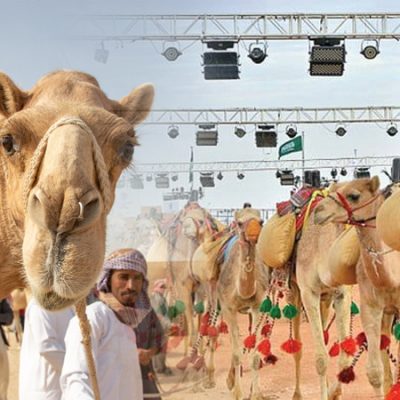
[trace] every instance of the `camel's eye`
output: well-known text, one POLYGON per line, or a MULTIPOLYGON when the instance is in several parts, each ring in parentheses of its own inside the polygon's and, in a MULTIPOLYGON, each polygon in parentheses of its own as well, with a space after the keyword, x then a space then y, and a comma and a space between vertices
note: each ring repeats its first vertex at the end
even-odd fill
POLYGON ((360 196, 360 194, 356 194, 352 193, 354 194, 350 194, 346 196, 348 200, 355 202, 359 200, 360 196))
POLYGON ((12 155, 15 153, 16 149, 15 143, 13 138, 12 135, 8 134, 1 137, 1 143, 7 155, 12 155))
POLYGON ((127 142, 124 146, 122 150, 122 157, 127 161, 131 161, 134 151, 134 146, 131 142, 127 142))

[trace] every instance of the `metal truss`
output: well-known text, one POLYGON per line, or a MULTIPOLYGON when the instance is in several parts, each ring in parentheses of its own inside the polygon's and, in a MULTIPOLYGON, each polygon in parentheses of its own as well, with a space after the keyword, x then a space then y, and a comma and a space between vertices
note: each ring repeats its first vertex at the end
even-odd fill
POLYGON ((163 41, 167 42, 182 41, 200 41, 204 42, 216 40, 237 41, 278 40, 303 40, 326 36, 347 39, 364 39, 368 40, 395 39, 400 39, 400 14, 373 13, 339 14, 315 14, 299 13, 297 14, 263 14, 213 15, 89 15, 81 18, 75 22, 74 32, 82 38, 90 40, 109 41, 163 41))
POLYGON ((187 173, 191 170, 196 173, 205 172, 221 172, 266 171, 273 171, 285 169, 294 170, 312 169, 337 168, 374 167, 388 167, 392 165, 392 160, 399 156, 379 156, 375 157, 346 158, 324 159, 313 159, 299 160, 282 160, 242 161, 216 162, 196 162, 191 165, 189 162, 173 163, 141 163, 135 164, 134 174, 172 174, 187 173))
POLYGON ((293 108, 253 108, 211 109, 154 109, 143 125, 192 125, 206 123, 219 125, 270 124, 300 124, 357 123, 400 122, 400 107, 394 106, 372 106, 368 107, 344 107, 322 108, 305 108, 301 107, 293 108))

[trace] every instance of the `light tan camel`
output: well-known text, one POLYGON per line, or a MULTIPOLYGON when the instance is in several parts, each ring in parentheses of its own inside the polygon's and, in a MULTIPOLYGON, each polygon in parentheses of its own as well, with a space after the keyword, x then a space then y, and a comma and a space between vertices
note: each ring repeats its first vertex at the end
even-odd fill
POLYGON ((10 305, 13 311, 13 323, 15 331, 16 339, 19 344, 22 342, 23 334, 23 330, 20 315, 20 311, 27 309, 27 299, 25 293, 25 289, 19 288, 12 291, 10 296, 11 298, 10 305))
MULTIPOLYGON (((256 259, 256 245, 261 228, 262 222, 259 211, 251 208, 246 208, 235 212, 235 218, 237 225, 237 235, 228 246, 225 257, 220 269, 217 285, 217 292, 222 314, 229 328, 232 347, 231 367, 227 379, 228 388, 233 391, 234 399, 243 399, 240 377, 240 370, 243 345, 239 338, 239 330, 237 319, 237 313, 250 311, 255 322, 258 318, 259 306, 263 299, 264 294, 268 284, 268 277, 265 269, 260 260, 256 259)), ((257 351, 253 351, 251 365, 252 374, 251 399, 261 399, 258 374, 260 359, 257 351)), ((208 368, 209 380, 213 380, 214 366, 212 362, 208 368)))
POLYGON ((381 329, 381 323, 384 313, 392 313, 400 309, 400 272, 398 266, 400 262, 400 252, 390 250, 379 237, 374 224, 377 213, 384 200, 384 193, 379 191, 379 178, 375 176, 371 179, 358 179, 347 183, 339 187, 333 187, 328 198, 324 199, 316 208, 314 217, 315 223, 323 225, 330 222, 355 224, 361 245, 361 254, 362 262, 357 265, 357 278, 360 290, 361 310, 361 320, 368 342, 368 350, 367 373, 369 381, 374 388, 378 398, 383 399, 384 392, 388 390, 389 382, 386 370, 384 375, 383 363, 387 363, 384 358, 382 359, 380 350, 381 332, 390 335, 390 324, 386 322, 386 327, 381 329))
POLYGON ((0 184, 1 188, 0 231, 0 298, 8 295, 14 289, 29 284, 33 295, 41 306, 50 310, 61 309, 75 303, 86 295, 94 284, 102 267, 104 257, 106 217, 113 203, 116 183, 123 169, 130 165, 136 140, 134 127, 146 117, 151 107, 154 91, 152 85, 142 85, 119 101, 110 100, 100 88, 95 78, 85 73, 74 71, 58 71, 45 76, 29 91, 21 91, 6 74, 0 73, 0 184))

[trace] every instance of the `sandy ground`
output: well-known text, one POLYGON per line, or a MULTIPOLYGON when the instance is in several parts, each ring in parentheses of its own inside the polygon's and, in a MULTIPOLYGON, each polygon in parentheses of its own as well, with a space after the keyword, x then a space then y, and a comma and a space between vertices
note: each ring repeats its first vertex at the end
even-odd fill
MULTIPOLYGON (((230 346, 229 335, 221 335, 216 355, 216 377, 217 383, 216 388, 198 391, 193 391, 193 380, 186 380, 182 382, 182 373, 175 368, 176 363, 182 358, 182 345, 171 351, 168 357, 168 363, 174 371, 174 377, 159 376, 162 387, 166 392, 173 389, 174 393, 164 397, 173 400, 182 400, 190 398, 192 400, 207 400, 211 398, 220 400, 231 399, 232 396, 226 387, 225 381, 230 363, 230 346)), ((279 346, 288 337, 288 325, 286 321, 280 320, 275 326, 272 336, 273 352, 280 360, 273 366, 264 366, 260 372, 260 381, 265 399, 272 400, 291 400, 294 388, 294 363, 292 357, 281 351, 279 346)), ((303 400, 317 400, 319 396, 319 382, 314 365, 314 355, 311 334, 309 324, 305 322, 302 325, 303 356, 302 367, 302 386, 303 400)), ((356 381, 344 387, 343 400, 365 400, 374 398, 374 393, 366 378, 365 369, 366 354, 364 354, 356 368, 356 381)), ((18 400, 18 364, 19 350, 12 337, 12 345, 9 351, 11 374, 8 400, 18 400)), ((250 375, 247 358, 243 363, 243 388, 245 396, 249 395, 250 375)), ((336 359, 331 359, 329 369, 330 380, 334 379, 336 372, 336 359)), ((245 338, 247 327, 247 320, 244 316, 240 318, 241 336, 245 338)), ((360 325, 359 316, 355 320, 355 333, 360 332, 360 325)), ((331 339, 329 347, 336 336, 333 328, 330 333, 331 339)))

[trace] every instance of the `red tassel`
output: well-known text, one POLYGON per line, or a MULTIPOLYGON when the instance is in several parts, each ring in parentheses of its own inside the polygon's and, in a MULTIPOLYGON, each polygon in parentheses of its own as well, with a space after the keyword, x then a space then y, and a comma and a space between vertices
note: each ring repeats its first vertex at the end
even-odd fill
POLYGON ((395 383, 391 388, 388 394, 386 395, 385 400, 399 400, 400 398, 400 383, 395 383))
POLYGON ((244 345, 246 349, 253 349, 255 347, 256 343, 256 335, 253 334, 248 336, 244 339, 244 345))
MULTIPOLYGON (((390 346, 391 341, 389 337, 385 335, 382 334, 381 336, 380 349, 380 350, 384 350, 390 346)), ((400 400, 400 397, 399 398, 400 400)))
POLYGON ((329 341, 329 332, 328 330, 324 330, 323 332, 324 340, 325 345, 328 345, 329 341))
POLYGON ((208 334, 208 325, 204 324, 202 324, 199 329, 200 335, 205 336, 209 335, 208 334))
POLYGON ((357 345, 360 347, 364 344, 367 343, 367 339, 365 334, 366 333, 362 332, 358 334, 356 338, 357 345))
POLYGON ((271 344, 269 340, 270 339, 264 339, 258 344, 257 349, 262 355, 267 356, 270 354, 271 350, 271 344))
POLYGON ((214 326, 208 326, 207 333, 209 337, 217 337, 218 335, 218 329, 214 326))
POLYGON ((170 331, 169 335, 172 336, 183 336, 183 332, 178 325, 172 325, 170 329, 170 331))
POLYGON ((228 326, 225 321, 221 321, 218 327, 218 329, 219 333, 226 334, 227 334, 229 330, 228 331, 228 326))
POLYGON ((340 343, 340 346, 342 350, 346 352, 346 354, 350 355, 354 355, 356 353, 357 349, 357 347, 355 339, 351 337, 348 337, 340 343))
POLYGON ((281 345, 281 349, 286 352, 290 354, 292 354, 296 353, 300 351, 302 347, 302 343, 300 341, 293 339, 289 339, 281 345))
POLYGON ((275 365, 275 364, 278 360, 278 359, 275 355, 271 354, 268 355, 268 356, 263 359, 265 360, 263 360, 266 365, 275 365))
POLYGON ((353 366, 350 366, 350 367, 343 369, 338 375, 338 379, 341 383, 345 383, 347 384, 355 380, 355 375, 354 371, 353 366))
POLYGON ((329 351, 329 356, 331 357, 335 357, 339 355, 340 351, 340 347, 338 343, 339 342, 335 342, 329 351))
POLYGON ((209 321, 209 316, 210 318, 209 312, 205 313, 201 318, 201 323, 203 324, 208 325, 209 321))
POLYGON ((270 334, 271 330, 271 325, 267 323, 268 324, 266 324, 262 327, 261 334, 266 337, 270 334))

